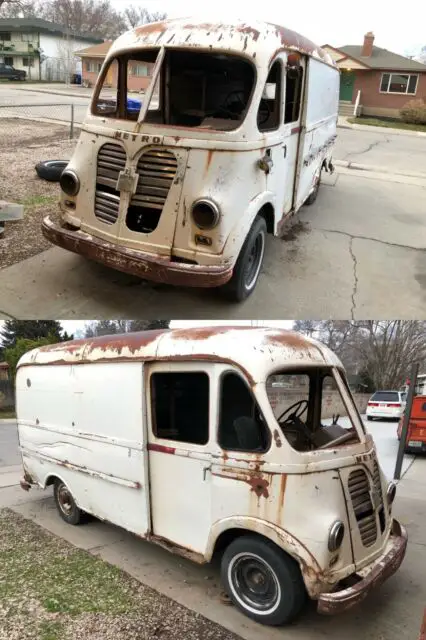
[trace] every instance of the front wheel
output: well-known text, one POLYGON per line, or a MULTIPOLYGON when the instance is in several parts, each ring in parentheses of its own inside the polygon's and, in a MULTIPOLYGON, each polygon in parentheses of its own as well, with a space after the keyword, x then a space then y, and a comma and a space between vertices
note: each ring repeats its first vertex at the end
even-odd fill
POLYGON ((58 479, 54 482, 54 497, 56 506, 62 519, 69 524, 76 525, 80 524, 84 512, 78 508, 74 500, 70 491, 65 483, 58 479))
POLYGON ((228 546, 223 555, 221 569, 221 577, 225 589, 234 604, 249 617, 262 624, 278 626, 289 622, 296 617, 303 607, 306 597, 305 587, 297 562, 269 540, 264 539, 253 536, 243 536, 235 540, 228 546))
POLYGON ((231 280, 224 287, 224 291, 229 299, 239 302, 243 301, 254 291, 260 272, 263 262, 264 257, 267 231, 266 223, 263 217, 257 216, 247 236, 235 265, 231 280))

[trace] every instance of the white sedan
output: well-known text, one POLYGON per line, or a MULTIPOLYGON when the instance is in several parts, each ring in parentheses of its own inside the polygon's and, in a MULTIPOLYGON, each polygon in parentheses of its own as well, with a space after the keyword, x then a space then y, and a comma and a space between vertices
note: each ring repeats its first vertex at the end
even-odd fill
POLYGON ((376 391, 368 402, 366 412, 367 420, 372 420, 375 418, 383 418, 399 420, 403 414, 406 401, 406 393, 399 391, 376 391))

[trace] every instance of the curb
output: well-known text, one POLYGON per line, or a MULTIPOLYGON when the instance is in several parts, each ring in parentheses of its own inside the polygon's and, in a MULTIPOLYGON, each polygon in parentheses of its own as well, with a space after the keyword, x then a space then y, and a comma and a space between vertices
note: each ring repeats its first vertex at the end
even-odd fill
POLYGON ((422 179, 426 179, 426 173, 418 172, 413 172, 396 170, 388 169, 384 167, 380 167, 376 165, 370 165, 360 164, 353 162, 336 160, 332 163, 336 166, 357 170, 363 171, 380 173, 384 173, 392 175, 402 175, 402 176, 418 178, 422 179))
POLYGON ((426 137, 426 132, 422 132, 396 129, 389 127, 384 127, 350 124, 349 122, 344 124, 338 124, 337 126, 338 128, 355 130, 363 131, 367 131, 386 134, 399 135, 413 137, 426 137))

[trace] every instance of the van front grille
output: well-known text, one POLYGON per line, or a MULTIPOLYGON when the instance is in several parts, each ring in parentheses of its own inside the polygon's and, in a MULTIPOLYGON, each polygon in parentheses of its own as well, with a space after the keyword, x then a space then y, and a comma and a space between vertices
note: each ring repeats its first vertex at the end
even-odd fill
POLYGON ((119 213, 120 197, 111 193, 99 190, 96 190, 95 197, 95 214, 97 218, 108 224, 113 224, 117 221, 119 213))
POLYGON ((131 203, 132 206, 154 209, 161 211, 163 208, 177 171, 177 160, 172 152, 159 148, 151 148, 140 157, 137 167, 137 171, 139 178, 136 192, 132 198, 131 203))
POLYGON ((168 195, 177 171, 177 161, 175 156, 170 152, 161 148, 151 148, 140 156, 136 171, 139 175, 136 192, 133 196, 129 205, 126 220, 127 227, 131 230, 140 233, 151 233, 157 228, 168 195))
POLYGON ((101 147, 98 153, 95 202, 95 216, 106 224, 115 224, 119 214, 120 194, 116 189, 119 173, 125 169, 126 161, 126 152, 119 144, 107 143, 101 147))
POLYGON ((376 514, 371 500, 370 491, 370 485, 368 477, 363 469, 356 469, 350 473, 348 480, 348 487, 351 498, 353 508, 358 525, 362 542, 364 546, 368 547, 374 544, 377 538, 377 533, 376 514))

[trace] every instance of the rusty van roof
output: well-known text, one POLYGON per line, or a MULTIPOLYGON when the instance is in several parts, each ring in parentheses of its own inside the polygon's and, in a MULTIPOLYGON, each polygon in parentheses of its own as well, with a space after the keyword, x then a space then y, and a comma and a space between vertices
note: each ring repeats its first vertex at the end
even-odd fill
POLYGON ((276 52, 285 49, 314 57, 329 65, 338 68, 329 53, 302 35, 285 27, 261 21, 208 22, 191 18, 179 18, 143 25, 127 32, 117 39, 110 50, 110 56, 130 48, 145 47, 149 48, 164 46, 170 48, 194 48, 230 51, 269 62, 276 52))
POLYGON ((144 362, 159 361, 208 361, 229 363, 242 369, 251 383, 264 381, 272 372, 290 366, 302 367, 316 365, 329 365, 343 368, 337 356, 323 344, 295 332, 274 328, 258 328, 247 326, 217 326, 180 329, 139 332, 70 341, 41 347, 27 353, 21 359, 17 367, 36 365, 75 365, 87 363, 121 362, 138 361, 144 362))

